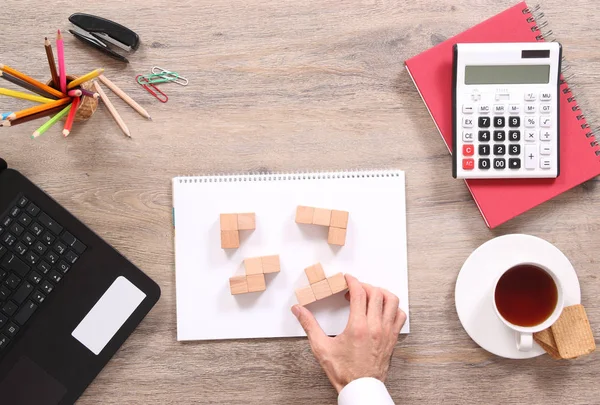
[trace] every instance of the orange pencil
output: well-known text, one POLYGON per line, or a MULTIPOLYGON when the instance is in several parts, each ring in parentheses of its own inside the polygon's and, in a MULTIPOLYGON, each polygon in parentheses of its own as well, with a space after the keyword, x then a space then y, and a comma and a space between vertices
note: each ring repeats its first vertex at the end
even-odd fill
POLYGON ((56 97, 61 98, 65 97, 66 95, 57 90, 38 81, 4 64, 0 64, 0 70, 1 70, 30 84, 56 97))
POLYGON ((66 137, 70 134, 75 116, 80 102, 80 98, 76 96, 73 100, 69 113, 66 120, 63 132, 63 136, 66 137))
POLYGON ((23 110, 13 113, 6 118, 9 120, 13 120, 37 113, 39 112, 48 110, 69 103, 71 100, 71 98, 64 98, 48 103, 39 105, 23 110))

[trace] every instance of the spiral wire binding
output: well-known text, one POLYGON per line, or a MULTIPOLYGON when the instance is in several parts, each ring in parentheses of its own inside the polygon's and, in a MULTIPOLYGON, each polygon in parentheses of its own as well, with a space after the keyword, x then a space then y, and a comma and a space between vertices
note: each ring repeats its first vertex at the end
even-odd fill
MULTIPOLYGON (((590 146, 593 148, 600 146, 599 142, 596 138, 596 134, 600 132, 600 126, 591 128, 585 117, 582 113, 579 105, 573 93, 573 85, 566 83, 575 77, 574 73, 567 74, 571 67, 563 56, 561 62, 561 72, 560 87, 565 86, 560 90, 566 95, 568 95, 567 100, 571 106, 572 112, 577 113, 576 118, 580 123, 581 128, 586 132, 585 135, 590 141, 590 146)), ((528 7, 522 10, 523 14, 528 16, 526 21, 531 24, 531 31, 537 33, 536 38, 537 41, 544 41, 546 40, 554 42, 556 39, 552 30, 548 29, 549 22, 545 19, 545 15, 541 10, 541 6, 538 4, 532 7, 528 7)), ((600 157, 600 149, 595 149, 595 154, 600 157)))
POLYGON ((222 183, 245 182, 258 182, 306 180, 320 180, 339 179, 400 177, 402 172, 398 170, 363 170, 359 171, 308 172, 290 172, 286 173, 282 172, 272 173, 262 172, 242 174, 226 175, 212 175, 192 177, 193 176, 183 176, 175 178, 174 181, 180 184, 207 183, 222 183))

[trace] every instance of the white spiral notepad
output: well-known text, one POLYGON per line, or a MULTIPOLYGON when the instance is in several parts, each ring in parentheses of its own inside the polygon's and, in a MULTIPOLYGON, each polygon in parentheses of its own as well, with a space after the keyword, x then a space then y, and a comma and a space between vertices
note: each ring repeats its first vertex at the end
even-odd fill
MULTIPOLYGON (((400 297, 402 310, 409 314, 408 289, 405 192, 405 177, 402 171, 365 171, 356 172, 190 177, 173 178, 177 315, 177 339, 181 341, 219 339, 287 337, 305 335, 289 308, 296 303, 295 289, 309 285, 303 269, 321 261, 327 276, 340 272, 352 274, 364 282, 383 287, 400 297), (231 296, 229 289, 229 277, 243 273, 243 258, 279 254, 281 259, 281 273, 266 275, 267 291, 231 296), (350 213, 345 247, 334 246, 327 244, 327 228, 313 225, 299 225, 295 223, 295 212, 298 205, 344 210, 350 213), (241 232, 239 249, 223 250, 220 246, 219 213, 256 212, 256 230, 241 232)), ((308 305, 327 334, 336 335, 343 331, 347 323, 349 307, 343 293, 308 305)), ((401 333, 409 333, 408 320, 401 333)))

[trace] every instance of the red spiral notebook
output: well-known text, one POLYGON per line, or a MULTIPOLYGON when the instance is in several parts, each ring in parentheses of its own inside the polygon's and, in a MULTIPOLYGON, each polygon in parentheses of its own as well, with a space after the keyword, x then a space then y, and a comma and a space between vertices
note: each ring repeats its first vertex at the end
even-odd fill
MULTIPOLYGON (((466 184, 474 199, 488 227, 493 228, 558 195, 600 174, 600 150, 592 132, 581 112, 567 83, 562 79, 560 89, 560 161, 561 172, 559 177, 555 179, 466 180, 466 184)), ((450 152, 452 143, 452 79, 453 45, 457 43, 524 42, 543 41, 544 37, 538 26, 530 8, 523 2, 406 61, 406 67, 438 128, 450 152)), ((451 178, 449 164, 447 177, 451 178)))

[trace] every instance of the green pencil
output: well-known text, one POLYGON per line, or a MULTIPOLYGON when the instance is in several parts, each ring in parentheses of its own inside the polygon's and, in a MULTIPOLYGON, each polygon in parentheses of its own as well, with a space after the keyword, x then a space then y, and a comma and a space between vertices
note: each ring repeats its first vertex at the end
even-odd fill
POLYGON ((62 118, 67 115, 71 108, 71 104, 70 104, 53 117, 39 128, 32 134, 31 138, 34 139, 38 137, 44 133, 57 122, 62 118))

